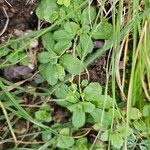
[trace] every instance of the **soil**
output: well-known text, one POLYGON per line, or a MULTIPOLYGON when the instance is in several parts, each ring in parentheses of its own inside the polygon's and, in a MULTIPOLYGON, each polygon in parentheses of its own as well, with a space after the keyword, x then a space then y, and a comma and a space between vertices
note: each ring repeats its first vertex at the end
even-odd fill
POLYGON ((33 2, 30 0, 0 0, 0 31, 2 31, 4 27, 7 20, 6 14, 4 12, 4 8, 7 14, 9 19, 8 26, 5 31, 3 35, 0 37, 1 41, 5 39, 3 38, 10 37, 13 35, 14 29, 17 29, 23 31, 30 29, 36 29, 38 22, 38 20, 34 12, 34 11, 38 4, 39 3, 38 0, 37 0, 34 2, 33 2))

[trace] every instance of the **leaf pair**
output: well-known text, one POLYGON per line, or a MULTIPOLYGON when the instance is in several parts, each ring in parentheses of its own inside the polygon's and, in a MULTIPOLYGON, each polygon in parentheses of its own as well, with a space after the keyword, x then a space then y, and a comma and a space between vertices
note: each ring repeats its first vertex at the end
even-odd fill
POLYGON ((94 111, 95 107, 92 103, 88 102, 79 102, 79 103, 69 106, 68 109, 72 112, 73 112, 72 120, 72 124, 77 128, 79 128, 83 126, 84 126, 86 119, 86 113, 90 113, 94 111))

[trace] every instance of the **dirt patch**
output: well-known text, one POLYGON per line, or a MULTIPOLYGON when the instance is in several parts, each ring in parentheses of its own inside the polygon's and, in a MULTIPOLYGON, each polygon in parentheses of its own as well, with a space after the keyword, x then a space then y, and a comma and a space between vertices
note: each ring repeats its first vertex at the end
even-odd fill
POLYGON ((106 81, 106 68, 107 58, 108 56, 106 52, 105 54, 100 57, 93 62, 89 67, 89 73, 91 81, 98 82, 102 85, 105 85, 106 81))
POLYGON ((13 34, 14 29, 22 30, 23 31, 29 29, 35 29, 37 26, 38 19, 37 18, 34 12, 34 11, 38 4, 40 2, 37 0, 34 2, 33 2, 30 0, 1 0, 0 3, 0 32, 4 29, 7 19, 7 15, 8 15, 9 20, 8 25, 4 33, 0 38, 2 42, 2 40, 5 37, 3 36, 7 36, 11 37, 12 32, 13 34), (5 12, 5 10, 7 14, 6 16, 5 12))

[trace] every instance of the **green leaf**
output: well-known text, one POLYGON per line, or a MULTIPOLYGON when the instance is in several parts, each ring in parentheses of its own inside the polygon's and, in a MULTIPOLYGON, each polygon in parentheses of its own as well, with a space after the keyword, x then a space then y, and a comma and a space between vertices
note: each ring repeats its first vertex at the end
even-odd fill
POLYGON ((70 87, 70 89, 74 92, 76 92, 78 89, 78 85, 74 83, 72 83, 70 87))
POLYGON ((103 134, 102 132, 101 139, 103 141, 108 141, 109 137, 109 130, 106 130, 103 134))
POLYGON ((85 80, 82 80, 81 85, 82 87, 86 87, 88 85, 89 81, 87 79, 83 79, 85 80))
POLYGON ((69 148, 74 145, 74 139, 72 137, 61 135, 59 135, 57 139, 57 147, 62 148, 67 148, 65 149, 69 148))
POLYGON ((66 14, 69 14, 66 19, 67 20, 72 20, 76 22, 80 22, 81 18, 81 9, 77 9, 75 8, 79 8, 82 3, 86 1, 84 0, 72 0, 69 6, 70 7, 63 7, 63 9, 64 9, 66 14), (70 14, 70 13, 71 11, 72 13, 70 14))
POLYGON ((8 58, 9 62, 14 63, 16 63, 19 59, 19 54, 14 52, 10 53, 10 54, 6 56, 6 61, 8 58))
POLYGON ((96 131, 99 131, 101 128, 101 124, 100 123, 96 123, 93 125, 93 129, 96 131))
POLYGON ((72 103, 66 100, 68 100, 68 95, 70 91, 68 86, 64 84, 62 84, 57 90, 56 88, 55 95, 58 99, 62 99, 57 101, 56 99, 56 103, 61 106, 63 107, 67 107, 68 108, 71 104, 72 106, 72 103))
POLYGON ((74 22, 73 22, 69 21, 71 22, 66 22, 63 27, 64 27, 64 30, 69 33, 74 35, 75 36, 80 28, 79 25, 74 22))
POLYGON ((95 107, 95 105, 90 102, 82 102, 81 105, 82 103, 83 111, 89 113, 90 113, 94 111, 95 107))
POLYGON ((25 53, 20 53, 19 55, 19 59, 21 59, 20 64, 26 66, 30 65, 29 64, 29 56, 25 53), (23 58, 23 59, 22 60, 22 58, 23 58))
POLYGON ((56 89, 54 95, 55 93, 55 96, 59 99, 63 99, 67 97, 69 92, 69 88, 66 84, 62 84, 59 88, 56 89))
POLYGON ((76 142, 76 143, 72 149, 73 150, 88 150, 87 146, 88 148, 88 143, 87 138, 83 137, 85 138, 79 138, 76 142))
POLYGON ((70 4, 70 0, 57 0, 57 3, 60 5, 65 5, 67 8, 70 4))
POLYGON ((54 76, 55 70, 54 65, 53 65, 50 63, 46 64, 44 64, 40 65, 39 70, 42 70, 40 72, 43 78, 47 80, 47 82, 51 85, 55 85, 57 83, 58 79, 58 78, 54 76))
POLYGON ((58 11, 58 6, 56 2, 56 0, 42 0, 36 10, 36 15, 37 15, 39 19, 44 20, 48 22, 52 23, 57 19, 59 14, 58 11))
POLYGON ((51 117, 50 113, 44 110, 38 110, 40 111, 36 111, 35 114, 35 118, 41 121, 49 122, 52 121, 52 117, 51 117))
POLYGON ((71 33, 66 32, 65 30, 58 30, 54 32, 53 37, 56 41, 71 41, 74 37, 75 36, 71 33))
POLYGON ((104 102, 105 104, 105 108, 108 109, 112 107, 113 107, 114 103, 113 97, 112 99, 108 94, 107 96, 103 95, 102 95, 100 96, 98 101, 96 101, 96 106, 99 108, 103 108, 104 106, 104 102))
POLYGON ((58 54, 60 55, 70 48, 72 46, 72 42, 70 40, 68 41, 59 41, 55 44, 54 51, 58 54))
POLYGON ((108 112, 109 115, 113 117, 114 115, 114 118, 118 119, 122 119, 120 118, 122 117, 119 111, 113 108, 110 108, 108 112))
POLYGON ((135 108, 131 108, 129 115, 130 119, 136 120, 142 117, 142 114, 139 109, 135 108))
POLYGON ((128 137, 133 133, 133 129, 129 127, 128 128, 128 132, 126 129, 126 123, 121 123, 117 125, 116 126, 116 130, 114 131, 116 131, 124 138, 126 135, 126 133, 128 137))
POLYGON ((111 133, 110 136, 110 140, 112 145, 116 148, 120 149, 123 145, 123 140, 122 136, 118 133, 111 133))
POLYGON ((89 34, 90 30, 90 26, 88 25, 84 25, 84 27, 83 25, 81 29, 83 34, 89 34))
POLYGON ((100 39, 110 39, 108 38, 112 37, 113 31, 112 25, 109 23, 108 23, 107 19, 104 18, 98 26, 94 31, 92 35, 92 38, 97 39, 95 40, 100 39))
POLYGON ((72 121, 72 125, 73 123, 74 127, 78 128, 83 127, 85 123, 85 118, 86 120, 85 115, 85 113, 84 112, 80 110, 77 110, 73 112, 72 121))
POLYGON ((51 140, 52 138, 52 133, 48 131, 44 132, 42 132, 42 140, 45 142, 47 142, 51 140))
POLYGON ((71 112, 80 111, 78 110, 82 111, 82 105, 79 103, 75 104, 73 104, 68 107, 67 109, 71 111, 71 112))
POLYGON ((77 103, 79 100, 76 94, 77 93, 69 92, 67 98, 65 99, 71 103, 77 103))
POLYGON ((79 43, 81 47, 80 46, 77 50, 77 52, 81 59, 83 56, 84 53, 84 58, 88 53, 92 52, 92 51, 94 47, 93 42, 89 35, 87 34, 82 34, 80 37, 80 43, 79 43))
POLYGON ((146 126, 145 122, 144 122, 141 120, 137 120, 133 122, 133 124, 136 130, 141 131, 146 131, 147 130, 147 126, 146 126))
POLYGON ((56 64, 54 67, 54 72, 53 73, 54 77, 62 81, 63 81, 64 77, 65 77, 65 73, 64 69, 60 64, 56 64))
POLYGON ((11 50, 6 47, 5 47, 1 49, 0 50, 0 57, 6 56, 10 51, 11 50))
POLYGON ((146 117, 150 116, 150 105, 146 105, 143 107, 143 111, 142 112, 144 117, 146 117))
POLYGON ((84 62, 81 62, 78 58, 74 57, 73 56, 69 54, 67 54, 63 55, 60 59, 60 64, 62 64, 62 65, 68 72, 72 74, 76 74, 80 73, 84 71, 85 67, 83 63, 84 62))
POLYGON ((81 18, 81 24, 83 25, 93 23, 93 22, 95 19, 97 14, 96 9, 96 7, 92 6, 88 7, 86 7, 83 11, 81 16, 82 20, 81 18))
POLYGON ((53 52, 52 51, 50 52, 43 51, 43 52, 38 53, 38 61, 41 63, 47 63, 51 62, 52 63, 57 63, 57 58, 56 57, 57 55, 53 52))
POLYGON ((45 103, 40 106, 40 110, 50 111, 51 110, 50 106, 46 103, 45 103))
POLYGON ((111 117, 109 113, 105 111, 103 113, 103 110, 98 108, 95 108, 93 112, 90 113, 90 114, 93 118, 96 124, 97 123, 101 123, 101 118, 102 120, 101 116, 102 118, 102 112, 103 114, 102 127, 101 128, 107 129, 111 124, 112 119, 112 115, 111 117))
POLYGON ((50 32, 48 32, 42 36, 42 42, 45 49, 51 52, 52 51, 53 51, 55 43, 54 39, 53 38, 53 34, 50 32))
POLYGON ((62 129, 61 129, 59 133, 62 135, 67 136, 69 136, 70 132, 70 129, 68 128, 64 128, 62 129))
POLYGON ((102 92, 102 88, 99 83, 95 82, 91 83, 83 90, 83 91, 85 95, 85 99, 88 101, 92 101, 99 100, 101 96, 102 92))

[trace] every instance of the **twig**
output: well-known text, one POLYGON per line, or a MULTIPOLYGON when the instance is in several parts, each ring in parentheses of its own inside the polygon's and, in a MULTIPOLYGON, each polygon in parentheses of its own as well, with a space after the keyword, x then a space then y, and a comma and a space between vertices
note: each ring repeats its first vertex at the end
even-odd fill
POLYGON ((2 7, 5 15, 7 19, 4 27, 2 31, 1 30, 0 35, 1 37, 6 30, 9 22, 9 18, 5 8, 3 7, 2 7))
POLYGON ((13 6, 6 0, 4 1, 11 7, 13 6))

